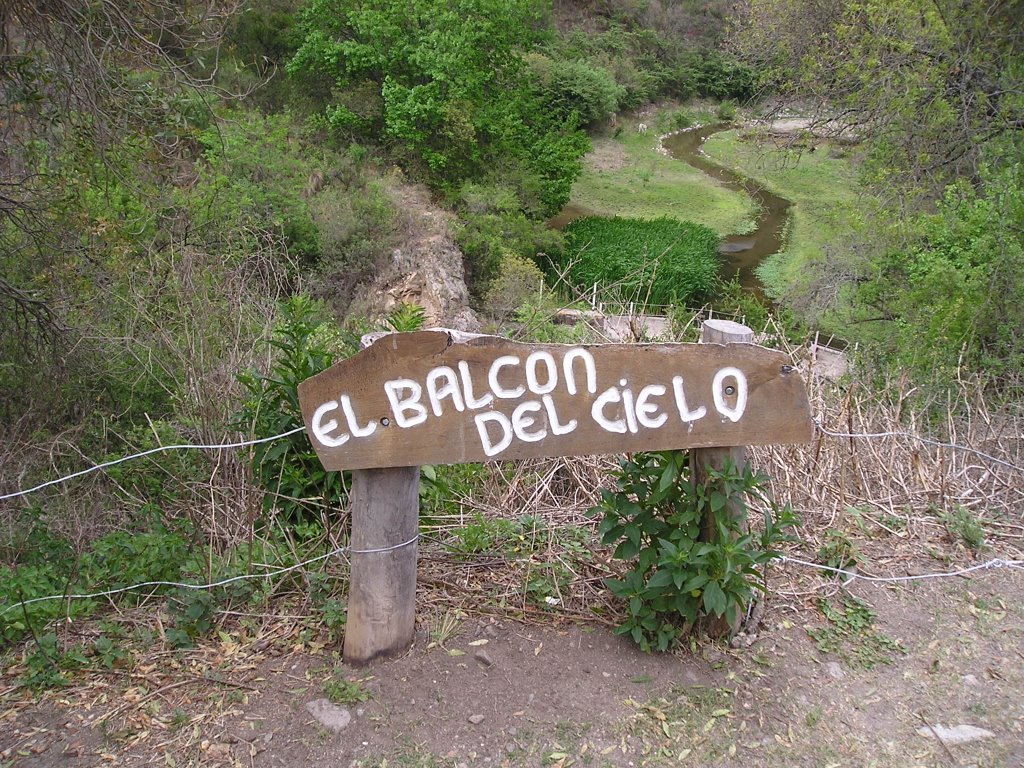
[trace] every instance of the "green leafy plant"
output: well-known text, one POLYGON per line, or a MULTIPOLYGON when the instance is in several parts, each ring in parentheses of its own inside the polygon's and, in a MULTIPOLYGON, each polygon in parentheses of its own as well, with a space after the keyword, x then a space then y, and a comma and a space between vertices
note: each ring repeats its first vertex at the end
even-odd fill
POLYGON ((610 590, 627 604, 627 619, 615 632, 628 635, 645 650, 666 650, 703 616, 732 617, 743 610, 758 589, 763 589, 763 567, 779 554, 774 548, 791 537, 784 532, 796 522, 789 507, 779 509, 765 497, 762 489, 766 478, 747 467, 740 469, 730 464, 721 470, 708 470, 708 484, 697 484, 693 479, 686 451, 640 452, 620 462, 615 491, 602 490, 602 503, 593 510, 603 516, 600 528, 604 544, 615 544, 614 557, 631 564, 623 578, 605 581, 610 590), (761 533, 747 531, 747 501, 755 498, 769 510, 761 533), (708 536, 702 531, 706 517, 713 522, 708 536))
POLYGON ((825 531, 824 540, 817 553, 818 561, 831 568, 842 570, 849 570, 857 567, 860 559, 860 552, 848 535, 841 530, 830 528, 825 531))
POLYGON ((978 517, 973 511, 961 505, 957 505, 954 509, 941 512, 940 517, 948 532, 970 549, 975 552, 979 551, 985 547, 985 530, 978 517))
POLYGON ((827 599, 819 599, 818 604, 828 624, 817 629, 809 630, 809 634, 821 652, 836 654, 849 664, 871 669, 880 664, 890 663, 894 655, 907 653, 906 648, 899 642, 879 632, 875 626, 875 614, 868 604, 854 597, 843 597, 837 603, 827 599))
POLYGON ((370 695, 360 686, 359 681, 351 681, 337 674, 326 681, 323 686, 324 695, 333 703, 351 705, 367 701, 370 695))
POLYGON ((423 307, 406 302, 402 302, 390 311, 385 321, 387 326, 396 333, 417 331, 423 328, 427 319, 426 311, 423 307))
POLYGON ((642 219, 583 217, 570 222, 564 230, 566 241, 562 262, 570 279, 576 287, 587 292, 595 283, 613 300, 631 301, 643 305, 666 305, 701 300, 714 290, 718 263, 717 250, 720 238, 714 231, 701 225, 666 218, 642 219))
MULTIPOLYGON (((269 373, 265 375, 251 371, 238 377, 249 395, 234 419, 235 427, 258 438, 272 437, 300 427, 304 423, 298 399, 298 385, 306 379, 328 368, 337 358, 329 338, 325 338, 320 312, 315 303, 302 296, 294 296, 282 306, 282 319, 270 343, 276 352, 269 373)), ((298 522, 315 515, 320 507, 339 508, 345 493, 343 473, 325 471, 304 433, 299 432, 274 441, 252 446, 251 461, 255 475, 265 491, 264 509, 278 507, 289 521, 298 522)))
POLYGON ((475 554, 498 549, 501 545, 514 537, 517 531, 517 526, 510 520, 499 518, 486 518, 478 512, 473 515, 472 521, 461 527, 454 530, 452 546, 456 551, 469 554, 475 554))
POLYGON ((338 599, 330 598, 323 603, 321 610, 321 622, 323 626, 327 631, 332 642, 336 642, 343 635, 347 620, 347 602, 338 599))
POLYGON ((63 673, 87 666, 88 660, 81 646, 77 645, 62 648, 55 634, 48 633, 38 638, 25 656, 25 671, 19 679, 19 683, 36 692, 51 688, 65 686, 69 682, 63 673))

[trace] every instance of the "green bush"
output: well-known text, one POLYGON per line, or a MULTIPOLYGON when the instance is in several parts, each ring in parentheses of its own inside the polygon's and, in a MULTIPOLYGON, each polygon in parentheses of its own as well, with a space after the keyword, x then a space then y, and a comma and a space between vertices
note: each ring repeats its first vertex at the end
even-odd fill
MULTIPOLYGON (((235 418, 235 427, 256 438, 266 438, 285 433, 304 424, 298 397, 298 385, 306 379, 330 367, 339 355, 340 341, 330 339, 330 328, 325 326, 320 308, 307 298, 296 295, 282 306, 282 319, 271 342, 276 354, 267 375, 252 371, 240 375, 240 380, 249 394, 235 418)), ((252 446, 251 461, 255 476, 265 491, 264 508, 281 510, 287 520, 293 524, 317 517, 320 509, 337 509, 341 507, 345 489, 342 473, 325 471, 305 432, 298 432, 287 437, 252 446)), ((356 347, 352 344, 348 351, 353 352, 356 347)))
MULTIPOLYGON (((186 536, 181 531, 172 531, 159 524, 139 530, 114 531, 96 540, 87 551, 77 558, 68 542, 51 534, 42 519, 28 521, 22 540, 13 542, 23 554, 13 567, 0 567, 0 611, 22 602, 55 595, 117 589, 144 582, 178 580, 187 561, 188 545, 186 536)), ((99 603, 92 599, 65 600, 55 599, 14 607, 0 617, 0 642, 17 641, 28 631, 38 635, 48 623, 61 616, 83 616, 92 612, 99 603)), ((119 599, 138 599, 139 594, 128 594, 119 599)), ((147 594, 166 590, 148 589, 147 594)))
POLYGON ((478 298, 485 297, 492 281, 499 276, 503 259, 509 254, 531 258, 540 253, 559 252, 562 241, 561 233, 547 227, 543 221, 529 218, 520 208, 520 199, 517 191, 504 184, 466 183, 460 189, 461 218, 455 234, 456 241, 463 253, 470 290, 478 298))
POLYGON ((591 511, 602 514, 601 532, 604 544, 615 544, 614 557, 631 564, 623 579, 606 579, 607 587, 627 604, 627 619, 615 632, 628 635, 645 650, 666 650, 702 616, 739 617, 758 589, 763 589, 764 566, 779 555, 774 548, 790 537, 783 532, 796 521, 788 507, 779 510, 762 495, 766 477, 734 466, 709 471, 707 486, 694 483, 686 451, 637 453, 620 462, 615 491, 602 490, 602 503, 591 511), (759 535, 747 530, 747 499, 756 498, 771 510, 759 535), (713 536, 702 535, 703 520, 713 520, 713 536))
POLYGON ((617 111, 625 90, 607 69, 579 60, 553 60, 541 55, 535 55, 528 58, 536 93, 551 112, 564 120, 575 115, 582 126, 589 126, 608 118, 617 111))
POLYGON ((566 242, 561 264, 568 268, 568 277, 579 290, 588 291, 596 283, 612 299, 636 302, 640 305, 662 306, 703 300, 712 293, 719 264, 717 256, 719 237, 715 232, 704 226, 667 218, 641 219, 587 217, 573 220, 564 230, 566 242))
POLYGON ((499 319, 506 319, 525 302, 537 300, 544 286, 544 274, 533 260, 513 254, 507 254, 501 260, 497 277, 492 281, 484 297, 483 308, 489 314, 499 319))

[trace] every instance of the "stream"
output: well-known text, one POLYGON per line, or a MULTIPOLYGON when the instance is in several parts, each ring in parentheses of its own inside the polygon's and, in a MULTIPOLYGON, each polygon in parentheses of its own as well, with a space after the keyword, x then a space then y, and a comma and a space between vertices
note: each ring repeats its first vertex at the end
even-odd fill
MULTIPOLYGON (((733 124, 717 123, 673 134, 663 139, 663 145, 670 156, 687 163, 715 179, 728 189, 746 194, 753 198, 759 209, 753 232, 727 235, 722 240, 719 251, 723 261, 722 276, 728 281, 738 276, 741 285, 767 303, 762 285, 755 272, 759 264, 767 257, 781 250, 791 202, 771 192, 754 180, 715 163, 700 150, 708 137, 718 132, 735 128, 733 124)), ((559 215, 548 224, 560 229, 574 218, 594 213, 570 202, 559 215)))
POLYGON ((722 183, 726 188, 747 194, 755 200, 759 208, 753 233, 733 234, 723 238, 719 251, 723 258, 723 277, 730 279, 737 275, 742 286, 753 291, 764 300, 762 285, 755 272, 758 265, 767 257, 781 250, 791 202, 769 191, 756 181, 715 163, 700 150, 708 137, 718 132, 735 128, 730 124, 714 124, 674 134, 664 139, 663 144, 669 155, 687 163, 722 183))

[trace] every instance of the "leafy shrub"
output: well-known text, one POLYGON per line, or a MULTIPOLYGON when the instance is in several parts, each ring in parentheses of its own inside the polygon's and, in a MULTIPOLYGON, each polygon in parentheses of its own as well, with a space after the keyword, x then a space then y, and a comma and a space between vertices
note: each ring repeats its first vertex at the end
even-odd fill
POLYGON ((195 211, 205 211, 212 222, 225 221, 252 222, 283 237, 290 254, 306 266, 314 265, 320 257, 320 244, 317 226, 312 217, 309 202, 302 194, 311 173, 318 169, 312 158, 303 153, 292 135, 293 126, 288 115, 264 116, 242 112, 227 114, 228 119, 198 134, 205 162, 200 165, 201 183, 197 186, 198 198, 189 202, 195 211))
POLYGON ((535 55, 528 58, 531 73, 535 81, 535 90, 548 109, 563 120, 575 115, 582 126, 589 126, 608 118, 618 110, 620 101, 625 92, 608 70, 580 60, 553 60, 541 55, 535 55))
MULTIPOLYGON (((307 298, 296 295, 282 306, 282 319, 271 342, 276 354, 268 375, 250 371, 239 376, 249 395, 235 418, 235 426, 256 438, 272 437, 304 425, 297 388, 302 381, 330 367, 335 360, 339 344, 326 338, 319 308, 307 298)), ((337 508, 341 505, 345 486, 341 472, 329 472, 324 469, 303 431, 278 440, 252 446, 251 461, 256 478, 265 490, 264 509, 278 507, 293 524, 316 515, 320 507, 337 508)))
MULTIPOLYGON (((143 582, 178 580, 187 559, 188 545, 184 535, 157 524, 145 530, 112 532, 100 538, 76 561, 69 543, 49 533, 42 521, 32 521, 26 539, 19 543, 24 553, 14 568, 0 567, 0 611, 23 601, 73 592, 88 592, 121 588, 143 582)), ((97 606, 96 601, 81 599, 67 602, 58 599, 37 602, 15 608, 0 616, 0 642, 15 641, 28 631, 37 633, 51 621, 61 616, 79 616, 88 614, 97 606)), ((137 599, 138 595, 126 594, 123 599, 137 599)))
POLYGON ((575 124, 545 109, 542 100, 531 90, 523 54, 531 52, 542 35, 537 5, 527 0, 484 0, 456 5, 440 0, 428 0, 411 11, 408 3, 391 0, 370 5, 349 0, 311 0, 299 17, 304 39, 289 65, 290 73, 328 76, 335 84, 326 118, 336 129, 376 139, 383 135, 404 164, 437 188, 447 188, 468 179, 482 179, 501 159, 512 158, 540 183, 545 206, 558 208, 567 200, 569 188, 581 169, 580 160, 588 141, 575 124), (363 92, 357 102, 374 108, 358 111, 345 96, 355 89, 363 92), (379 93, 381 129, 373 118, 379 93))
POLYGON ((397 333, 420 331, 425 326, 427 319, 426 311, 423 307, 406 302, 402 302, 391 310, 385 319, 385 323, 389 329, 397 333))
POLYGON ((696 87, 698 94, 721 100, 732 99, 739 101, 746 101, 753 97, 757 84, 757 72, 739 60, 717 52, 703 52, 691 65, 697 73, 696 87))
POLYGON ((562 239, 561 233, 548 228, 543 221, 529 218, 521 211, 517 192, 505 185, 473 183, 463 185, 460 191, 462 214, 456 233, 456 241, 463 253, 466 264, 470 289, 477 298, 484 297, 492 281, 499 275, 504 258, 510 253, 530 258, 542 252, 556 252, 560 250, 562 239))
POLYGON ((958 505, 952 509, 940 512, 940 518, 949 533, 973 551, 977 552, 984 549, 986 537, 984 526, 978 516, 970 509, 962 505, 958 505))
POLYGON ((704 226, 667 218, 641 219, 587 217, 573 220, 565 229, 566 246, 562 259, 571 281, 581 290, 589 290, 595 283, 616 299, 636 302, 642 305, 665 305, 695 301, 707 297, 713 289, 718 265, 717 250, 720 239, 715 232, 704 226))
POLYGON ((692 112, 685 109, 678 109, 670 111, 664 110, 658 113, 656 119, 659 132, 669 132, 682 130, 690 127, 694 125, 696 121, 692 112))
MULTIPOLYGON (((318 242, 320 253, 314 297, 327 301, 340 315, 347 308, 354 288, 369 276, 381 257, 389 251, 394 240, 395 211, 388 197, 377 183, 364 183, 358 169, 349 164, 344 164, 351 178, 351 188, 345 189, 333 184, 315 197, 310 204, 312 218, 318 229, 318 242)), ((352 150, 345 158, 351 158, 352 150)))
POLYGON ((788 507, 779 510, 763 496, 764 476, 732 466, 708 472, 708 485, 695 484, 686 451, 637 453, 621 462, 614 491, 602 490, 602 502, 592 511, 602 514, 601 530, 604 544, 615 544, 614 557, 632 563, 624 578, 605 580, 611 592, 627 602, 627 619, 615 632, 628 635, 645 650, 666 650, 702 616, 737 617, 762 585, 764 565, 780 555, 774 547, 789 538, 783 531, 796 523, 788 507), (755 498, 771 509, 760 535, 747 531, 747 500, 755 498), (711 537, 701 536, 706 519, 713 523, 711 537))
POLYGON ((735 120, 737 116, 737 107, 730 101, 726 100, 719 104, 716 109, 715 112, 716 117, 722 121, 731 122, 735 120))
POLYGON ((536 299, 544 285, 544 274, 533 260, 513 254, 507 254, 502 258, 497 276, 491 283, 484 297, 483 309, 490 314, 500 319, 506 319, 525 302, 536 299))

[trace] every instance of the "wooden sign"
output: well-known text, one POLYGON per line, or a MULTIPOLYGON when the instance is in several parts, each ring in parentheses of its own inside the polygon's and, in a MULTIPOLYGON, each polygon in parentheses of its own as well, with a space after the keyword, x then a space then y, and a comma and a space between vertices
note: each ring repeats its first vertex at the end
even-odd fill
POLYGON ((803 382, 784 353, 750 344, 627 344, 583 345, 523 344, 487 335, 460 340, 450 332, 436 330, 383 336, 356 355, 301 383, 298 391, 308 434, 326 470, 375 468, 702 447, 808 442, 813 434, 810 410, 803 382))

